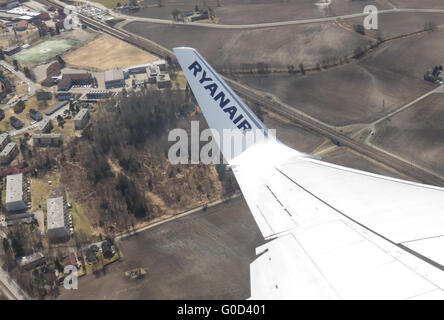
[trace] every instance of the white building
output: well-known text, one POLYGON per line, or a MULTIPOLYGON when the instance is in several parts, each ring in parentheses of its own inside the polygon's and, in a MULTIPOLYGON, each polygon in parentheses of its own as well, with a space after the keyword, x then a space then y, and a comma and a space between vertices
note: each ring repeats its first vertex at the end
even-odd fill
POLYGON ((0 150, 2 150, 10 141, 10 137, 8 133, 3 133, 1 134, 0 135, 0 150))
POLYGON ((69 229, 69 218, 68 207, 66 202, 63 196, 47 199, 47 225, 48 235, 51 240, 68 240, 70 236, 69 229))
POLYGON ((45 133, 49 132, 52 128, 52 123, 50 118, 45 118, 39 122, 35 129, 35 132, 38 133, 45 133))
POLYGON ((8 212, 19 211, 27 209, 28 189, 28 184, 25 176, 21 172, 20 174, 8 175, 6 179, 6 208, 8 212))
POLYGON ((0 164, 1 164, 5 165, 10 163, 18 154, 19 153, 18 148, 16 143, 12 142, 11 142, 7 144, 0 153, 0 164))
POLYGON ((106 70, 104 75, 105 79, 105 85, 107 89, 124 87, 125 85, 125 77, 124 73, 122 69, 109 69, 111 70, 106 70))
POLYGON ((39 147, 54 146, 58 146, 62 144, 62 135, 59 133, 35 133, 33 136, 33 140, 34 146, 39 147))
POLYGON ((82 108, 75 117, 74 119, 75 129, 80 130, 84 128, 88 122, 89 120, 89 112, 88 108, 82 108))

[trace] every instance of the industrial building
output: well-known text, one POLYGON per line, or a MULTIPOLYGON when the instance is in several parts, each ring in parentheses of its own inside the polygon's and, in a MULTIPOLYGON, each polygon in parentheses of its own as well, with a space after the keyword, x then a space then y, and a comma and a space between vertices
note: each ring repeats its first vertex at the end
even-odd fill
POLYGON ((113 69, 109 70, 106 70, 104 75, 105 79, 105 86, 107 89, 114 88, 119 88, 125 86, 125 78, 124 73, 122 69, 113 69))
POLYGON ((0 164, 5 165, 9 164, 14 158, 18 155, 19 151, 16 143, 12 142, 11 142, 7 144, 0 153, 0 164))
POLYGON ((99 90, 95 91, 91 91, 86 94, 86 100, 97 100, 106 99, 110 97, 111 96, 111 92, 104 90, 99 90))
POLYGON ((63 196, 47 199, 47 225, 48 235, 51 240, 57 240, 59 241, 64 240, 68 240, 70 236, 69 227, 69 218, 68 207, 66 202, 63 196))
POLYGON ((35 129, 35 132, 38 133, 45 133, 49 132, 52 128, 52 123, 50 118, 45 118, 39 123, 35 129))
POLYGON ((76 74, 63 74, 62 78, 58 84, 58 90, 61 91, 66 91, 70 90, 72 86, 77 85, 91 85, 94 83, 95 79, 92 75, 91 73, 78 73, 76 74))
POLYGON ((151 65, 158 67, 160 71, 166 71, 166 64, 165 60, 157 60, 153 62, 152 61, 151 65))
POLYGON ((135 86, 139 86, 144 85, 150 83, 149 81, 148 74, 146 73, 141 73, 139 74, 134 74, 133 76, 132 85, 135 86))
POLYGON ((16 45, 14 46, 12 46, 5 49, 3 51, 6 55, 11 56, 16 53, 20 51, 21 49, 22 48, 16 45))
POLYGON ((34 146, 38 147, 53 146, 58 146, 62 144, 62 135, 59 133, 37 133, 33 135, 33 140, 34 146))
POLYGON ((84 128, 88 122, 90 117, 88 108, 82 108, 75 117, 74 120, 75 128, 76 130, 80 130, 84 128))
POLYGON ((68 104, 69 101, 63 101, 61 102, 53 108, 46 112, 44 113, 48 116, 52 115, 54 113, 68 104))
POLYGON ((157 81, 158 88, 171 88, 171 82, 169 74, 159 74, 156 78, 156 83, 157 81))
POLYGON ((73 93, 67 92, 63 92, 61 93, 57 93, 56 96, 59 101, 67 101, 74 100, 74 97, 73 93))
POLYGON ((20 174, 8 175, 6 179, 6 211, 11 212, 25 210, 29 207, 27 206, 28 198, 28 185, 26 177, 22 173, 18 173, 20 174))
POLYGON ((10 142, 10 137, 8 133, 4 133, 0 134, 0 150, 3 150, 6 145, 10 142))

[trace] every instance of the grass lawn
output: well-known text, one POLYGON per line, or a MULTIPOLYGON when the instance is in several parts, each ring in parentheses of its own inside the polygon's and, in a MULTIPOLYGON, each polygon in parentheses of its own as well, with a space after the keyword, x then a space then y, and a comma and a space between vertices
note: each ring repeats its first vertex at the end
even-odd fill
POLYGON ((70 202, 72 206, 71 213, 73 217, 74 232, 79 232, 77 231, 81 230, 87 235, 92 235, 93 231, 88 219, 84 213, 80 205, 77 204, 73 202, 70 202))
POLYGON ((50 195, 50 190, 59 187, 60 181, 60 173, 49 173, 43 178, 39 179, 31 178, 31 189, 32 207, 32 211, 37 209, 40 204, 43 210, 46 211, 46 203, 47 199, 50 195), (47 182, 51 180, 51 185, 47 182))
POLYGON ((57 37, 55 38, 50 38, 47 40, 31 47, 27 49, 25 49, 14 55, 14 58, 20 62, 21 62, 33 65, 41 64, 42 63, 57 55, 61 54, 75 46, 79 45, 81 42, 77 40, 71 39, 66 39, 57 37))

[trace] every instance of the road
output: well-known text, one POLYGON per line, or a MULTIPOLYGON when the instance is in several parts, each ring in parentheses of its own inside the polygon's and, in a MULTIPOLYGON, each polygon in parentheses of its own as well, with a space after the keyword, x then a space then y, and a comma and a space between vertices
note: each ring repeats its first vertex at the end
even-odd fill
MULTIPOLYGON (((113 12, 113 11, 98 3, 90 1, 87 1, 89 5, 95 6, 103 10, 108 10, 113 17, 120 19, 126 19, 130 22, 144 22, 161 24, 198 27, 218 29, 251 29, 268 28, 284 26, 318 23, 333 21, 340 19, 348 19, 368 16, 368 13, 358 13, 343 15, 320 18, 302 19, 267 23, 249 24, 217 24, 193 22, 178 22, 170 20, 153 18, 139 17, 113 12)), ((444 14, 444 9, 418 9, 412 8, 410 9, 394 8, 393 9, 379 10, 378 13, 381 14, 406 13, 440 13, 444 14)), ((58 0, 46 0, 49 2, 62 7, 66 6, 66 4, 58 0)), ((80 2, 86 2, 84 0, 80 2)))
POLYGON ((36 84, 26 77, 23 72, 14 70, 13 66, 7 62, 3 60, 0 60, 0 65, 2 66, 19 78, 22 81, 26 82, 28 86, 28 94, 27 96, 28 98, 34 95, 37 89, 37 88, 36 84))
POLYGON ((119 235, 114 238, 116 242, 117 241, 121 240, 134 235, 141 232, 145 231, 158 226, 165 223, 190 215, 197 212, 203 211, 223 203, 237 198, 243 195, 240 193, 236 193, 226 198, 220 199, 207 204, 205 206, 201 206, 170 217, 153 223, 150 223, 149 225, 142 227, 130 232, 126 232, 119 235))
POLYGON ((17 284, 9 275, 9 274, 0 267, 0 290, 5 294, 8 299, 13 300, 27 300, 31 299, 28 294, 21 289, 17 284))
MULTIPOLYGON (((334 21, 338 19, 348 19, 368 16, 368 13, 357 13, 345 15, 335 16, 321 18, 301 19, 287 21, 253 24, 246 24, 234 25, 191 22, 186 23, 184 22, 177 22, 170 20, 141 17, 132 16, 121 14, 115 14, 115 18, 123 18, 128 20, 128 23, 133 22, 143 22, 172 25, 187 26, 210 28, 217 29, 255 29, 279 27, 286 26, 319 23, 334 21)), ((377 12, 380 14, 407 13, 440 13, 444 14, 444 9, 401 9, 395 8, 393 9, 381 10, 377 12)))

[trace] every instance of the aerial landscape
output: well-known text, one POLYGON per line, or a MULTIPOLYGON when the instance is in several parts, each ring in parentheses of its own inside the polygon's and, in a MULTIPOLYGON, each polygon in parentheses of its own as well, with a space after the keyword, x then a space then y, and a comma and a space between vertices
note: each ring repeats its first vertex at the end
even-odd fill
POLYGON ((444 256, 433 249, 443 245, 444 219, 439 217, 444 180, 444 2, 437 0, 0 0, 0 300, 200 300, 291 299, 444 298, 444 256), (275 129, 278 141, 293 151, 279 148, 262 151, 257 145, 232 158, 222 151, 224 161, 210 164, 192 162, 194 124, 199 123, 199 133, 208 129, 240 129, 275 129), (345 247, 360 242, 363 248, 351 253, 380 262, 377 277, 369 265, 351 274, 347 285, 335 262, 345 260, 345 247), (410 279, 404 289, 375 291, 369 279, 389 277, 394 274, 410 279), (180 128, 187 137, 185 163, 171 162, 172 133, 180 128), (366 248, 367 241, 385 253, 390 259, 366 248), (390 229, 399 217, 403 231, 390 229), (365 277, 359 290, 349 283, 365 277), (293 292, 289 283, 299 285, 305 292, 293 292), (283 265, 297 260, 301 270, 283 265), (416 277, 426 278, 433 287, 421 283, 416 277), (266 265, 274 271, 270 275, 261 269, 266 265), (289 215, 284 218, 276 215, 280 209, 289 215), (229 103, 239 114, 223 108, 229 103), (410 274, 397 265, 409 265, 410 274), (392 263, 393 271, 380 267, 392 263), (325 249, 320 242, 332 245, 325 249))

